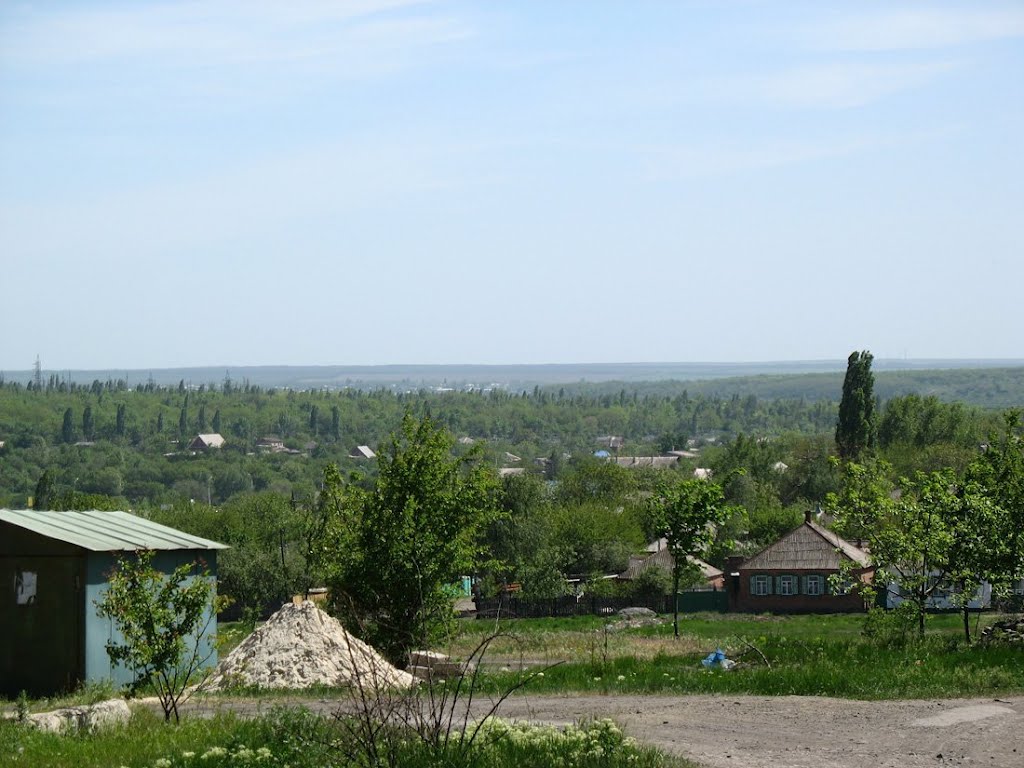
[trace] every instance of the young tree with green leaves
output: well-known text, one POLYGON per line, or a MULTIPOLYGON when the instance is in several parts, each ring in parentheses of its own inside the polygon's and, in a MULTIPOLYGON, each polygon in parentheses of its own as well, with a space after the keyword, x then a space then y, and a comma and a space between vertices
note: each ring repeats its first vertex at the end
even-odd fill
POLYGON ((836 530, 845 536, 862 538, 868 541, 872 564, 876 567, 875 582, 901 600, 910 601, 914 607, 919 636, 924 636, 927 607, 932 596, 947 578, 954 533, 949 517, 957 505, 955 479, 950 472, 919 473, 912 479, 902 478, 896 486, 890 478, 890 467, 885 461, 872 461, 864 464, 850 463, 844 466, 844 483, 841 492, 829 496, 827 503, 836 515, 836 530))
POLYGON ((844 381, 836 429, 836 442, 839 455, 844 460, 857 461, 862 454, 874 447, 876 430, 874 414, 875 403, 873 390, 874 379, 871 367, 873 357, 869 351, 855 351, 848 357, 848 365, 844 381))
POLYGON ((985 494, 1006 513, 1004 534, 1010 548, 1008 568, 1010 580, 1024 579, 1024 428, 1021 411, 1011 410, 1005 414, 1002 434, 991 436, 982 453, 969 466, 966 473, 966 481, 976 483, 985 489, 985 494))
POLYGON ((107 590, 96 604, 98 614, 113 620, 122 638, 121 642, 108 642, 107 652, 112 662, 133 670, 136 676, 130 688, 132 692, 148 682, 153 685, 167 721, 173 716, 177 723, 179 716, 179 706, 187 697, 187 685, 216 648, 205 633, 221 605, 216 595, 215 581, 206 569, 197 563, 183 564, 167 575, 153 567, 153 551, 141 551, 119 559, 115 572, 110 577, 107 590))
MULTIPOLYGON (((667 547, 673 558, 672 582, 674 596, 678 595, 680 582, 687 568, 691 567, 689 557, 702 558, 715 540, 717 528, 725 523, 732 511, 725 503, 723 489, 717 484, 705 479, 691 478, 677 483, 662 482, 651 500, 651 510, 657 532, 666 539, 667 547)), ((675 637, 679 637, 678 614, 678 598, 674 602, 673 620, 675 637)))
POLYGON ((971 641, 969 614, 971 601, 986 581, 991 587, 993 595, 1005 594, 1010 591, 1015 574, 1013 544, 1010 528, 1010 515, 989 496, 986 488, 973 481, 967 480, 955 487, 955 500, 945 509, 946 521, 952 531, 952 541, 946 566, 948 579, 955 589, 951 597, 952 602, 961 610, 965 639, 971 641))
POLYGON ((406 665, 408 650, 424 645, 441 630, 449 627, 453 616, 451 587, 464 575, 473 571, 481 554, 480 538, 488 521, 497 514, 497 483, 493 472, 474 450, 461 457, 452 455, 453 437, 429 417, 418 419, 407 413, 392 440, 378 455, 379 473, 372 492, 347 494, 336 486, 340 478, 334 473, 325 473, 324 484, 334 507, 325 511, 332 517, 323 547, 319 550, 335 603, 350 621, 360 626, 363 638, 380 649, 396 664, 406 665))

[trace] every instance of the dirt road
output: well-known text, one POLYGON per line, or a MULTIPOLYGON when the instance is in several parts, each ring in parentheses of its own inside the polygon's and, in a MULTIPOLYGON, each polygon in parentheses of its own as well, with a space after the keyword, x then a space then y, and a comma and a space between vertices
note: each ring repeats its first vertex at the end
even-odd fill
POLYGON ((1024 698, 867 702, 811 697, 694 696, 682 697, 641 696, 571 696, 563 697, 522 697, 507 701, 501 710, 504 717, 563 723, 589 717, 611 717, 639 741, 688 758, 707 768, 915 768, 922 766, 990 766, 994 768, 1024 768, 1024 698))
MULTIPOLYGON (((924 700, 867 702, 815 697, 696 696, 521 696, 511 697, 501 706, 500 717, 564 725, 581 719, 611 717, 640 742, 692 759, 704 768, 911 768, 951 766, 985 766, 991 768, 1024 768, 1024 697, 963 700, 924 700)), ((186 708, 196 713, 227 709, 246 712, 266 711, 275 704, 301 704, 324 713, 338 710, 344 703, 330 700, 284 700, 277 698, 260 702, 231 699, 192 700, 186 708)), ((473 710, 481 715, 486 711, 486 702, 477 700, 473 710)))

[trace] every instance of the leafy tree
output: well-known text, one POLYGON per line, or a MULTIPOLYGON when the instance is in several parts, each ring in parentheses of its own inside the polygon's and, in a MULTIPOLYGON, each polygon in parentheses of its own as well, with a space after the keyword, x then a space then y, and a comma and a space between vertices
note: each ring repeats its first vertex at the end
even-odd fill
POLYGON ((69 406, 64 412, 61 435, 64 443, 70 444, 75 442, 75 435, 72 409, 69 406))
POLYGON ((592 502, 614 503, 620 500, 635 487, 635 473, 612 462, 590 457, 585 457, 574 462, 570 471, 564 473, 558 488, 558 498, 564 502, 580 504, 592 502))
POLYGON ((829 505, 836 515, 836 528, 842 534, 867 539, 873 564, 876 568, 875 582, 898 597, 913 603, 920 637, 924 635, 926 612, 930 598, 943 585, 948 573, 954 534, 950 519, 957 503, 954 479, 950 472, 919 473, 912 479, 902 479, 897 489, 888 477, 890 466, 881 460, 863 464, 850 463, 844 467, 845 481, 842 491, 829 497, 829 505))
POLYGON ((213 417, 211 421, 211 427, 214 433, 220 434, 221 430, 222 423, 220 410, 216 409, 213 417))
POLYGON ((162 410, 158 412, 156 427, 157 434, 162 434, 164 427, 164 414, 162 410))
POLYGON ((94 418, 91 406, 87 405, 83 410, 82 425, 82 429, 83 435, 86 440, 93 440, 95 432, 94 418))
MULTIPOLYGON (((725 523, 731 511, 724 503, 723 489, 715 482, 694 478, 674 483, 666 482, 660 485, 651 500, 652 512, 660 534, 666 538, 668 548, 674 560, 672 575, 673 595, 678 593, 680 583, 686 570, 690 565, 688 557, 702 558, 714 541, 717 527, 725 523)), ((674 634, 678 638, 678 601, 674 603, 674 634)))
MULTIPOLYGON (((492 472, 474 451, 460 458, 452 455, 454 439, 428 416, 418 420, 406 413, 400 430, 378 456, 378 477, 371 493, 346 497, 336 487, 329 490, 341 502, 324 554, 335 553, 335 561, 328 564, 333 595, 352 620, 360 622, 367 640, 379 648, 396 664, 407 664, 406 653, 417 645, 424 645, 453 619, 450 586, 475 568, 480 552, 478 541, 486 523, 497 513, 496 482, 492 472), (348 510, 344 502, 354 502, 348 510)), ((336 482, 336 476, 325 474, 324 484, 336 482)))
POLYGON ((1024 577, 1024 437, 1022 433, 1021 412, 1015 410, 1005 413, 1002 434, 991 436, 983 452, 970 464, 965 474, 965 483, 969 486, 974 483, 1004 514, 1000 532, 996 534, 1002 537, 1006 550, 1000 550, 1005 560, 1002 566, 1002 576, 995 582, 1016 581, 1024 577))
POLYGON ((201 433, 206 433, 207 429, 206 408, 204 402, 199 408, 197 418, 197 431, 201 433))
POLYGON ((166 721, 179 719, 179 704, 187 698, 187 687, 193 675, 212 654, 215 648, 205 633, 222 602, 215 597, 215 582, 207 570, 195 563, 181 565, 168 575, 152 567, 153 551, 142 551, 119 559, 115 572, 110 577, 107 590, 96 604, 98 615, 113 619, 123 640, 108 643, 107 652, 113 664, 123 664, 137 675, 129 688, 133 692, 146 683, 151 683, 161 704, 166 721))
POLYGON ((70 490, 56 495, 49 506, 54 510, 83 510, 87 511, 96 510, 110 511, 123 510, 125 506, 123 499, 103 494, 85 492, 74 490, 70 490))
POLYGON ((117 405, 116 413, 115 434, 119 437, 123 437, 125 433, 126 423, 126 405, 122 403, 117 405))
POLYGON ((952 602, 960 608, 966 641, 971 642, 969 603, 984 582, 990 583, 993 595, 1009 593, 1016 574, 1010 514, 987 495, 987 489, 974 482, 968 481, 955 488, 955 499, 945 510, 945 521, 952 529, 952 540, 946 565, 948 580, 953 586, 952 602))
POLYGON ((45 470, 36 484, 34 496, 34 509, 41 510, 49 510, 54 493, 54 482, 51 474, 49 470, 45 470))
POLYGON ((645 542, 640 521, 632 508, 617 509, 601 503, 591 502, 585 504, 558 506, 554 507, 549 514, 550 537, 559 554, 559 565, 563 574, 580 576, 621 572, 627 568, 630 554, 643 547, 645 542))
POLYGON ((857 461, 862 454, 874 446, 876 429, 874 419, 875 400, 873 391, 874 379, 871 369, 873 357, 869 351, 855 352, 848 357, 848 365, 843 385, 836 430, 836 442, 840 457, 846 460, 857 461))

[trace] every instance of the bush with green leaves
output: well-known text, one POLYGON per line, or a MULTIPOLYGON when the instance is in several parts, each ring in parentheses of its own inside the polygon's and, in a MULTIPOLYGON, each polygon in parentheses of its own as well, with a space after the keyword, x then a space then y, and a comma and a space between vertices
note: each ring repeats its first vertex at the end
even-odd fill
POLYGON ((152 686, 160 702, 166 720, 179 719, 178 705, 186 696, 186 689, 193 676, 216 650, 207 631, 220 606, 213 577, 200 562, 182 564, 169 573, 164 573, 153 566, 154 551, 140 551, 131 555, 119 558, 114 572, 110 575, 106 592, 96 604, 98 615, 113 619, 121 640, 107 642, 107 653, 114 665, 122 664, 136 675, 129 689, 131 693, 148 684, 152 686))

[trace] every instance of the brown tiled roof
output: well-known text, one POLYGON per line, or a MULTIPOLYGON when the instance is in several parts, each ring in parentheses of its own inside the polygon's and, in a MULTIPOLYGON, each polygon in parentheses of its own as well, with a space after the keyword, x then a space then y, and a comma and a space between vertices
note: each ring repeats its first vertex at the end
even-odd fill
POLYGON ((842 560, 849 560, 861 567, 870 567, 870 559, 867 553, 846 541, 834 533, 812 522, 806 522, 740 565, 740 570, 755 570, 819 569, 838 570, 842 560))

